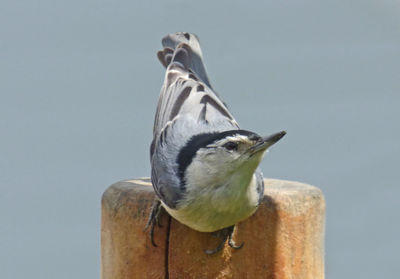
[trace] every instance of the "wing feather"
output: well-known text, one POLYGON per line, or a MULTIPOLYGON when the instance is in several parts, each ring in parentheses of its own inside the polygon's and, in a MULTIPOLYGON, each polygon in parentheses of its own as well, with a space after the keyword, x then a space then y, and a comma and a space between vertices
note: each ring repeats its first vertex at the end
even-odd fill
POLYGON ((157 195, 171 208, 175 208, 177 202, 184 192, 178 179, 176 160, 179 150, 193 135, 204 132, 208 132, 223 127, 227 129, 238 129, 239 127, 224 103, 210 85, 202 59, 202 55, 198 39, 195 35, 187 33, 177 33, 166 36, 162 41, 164 49, 157 54, 160 61, 167 69, 158 102, 153 131, 153 139, 150 150, 152 166, 152 183, 157 195), (174 142, 175 133, 179 133, 179 143, 169 144, 164 142, 174 142), (179 129, 173 130, 178 125, 179 129), (161 153, 156 151, 162 149, 161 153))

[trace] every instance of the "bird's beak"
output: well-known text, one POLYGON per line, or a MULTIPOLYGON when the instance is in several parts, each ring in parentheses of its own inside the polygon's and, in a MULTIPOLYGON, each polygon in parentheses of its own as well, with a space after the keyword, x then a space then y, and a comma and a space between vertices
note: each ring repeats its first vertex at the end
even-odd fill
POLYGON ((249 148, 249 152, 252 154, 258 153, 260 151, 264 151, 277 142, 287 133, 285 131, 281 131, 281 132, 276 133, 269 136, 263 137, 256 142, 253 146, 249 148))

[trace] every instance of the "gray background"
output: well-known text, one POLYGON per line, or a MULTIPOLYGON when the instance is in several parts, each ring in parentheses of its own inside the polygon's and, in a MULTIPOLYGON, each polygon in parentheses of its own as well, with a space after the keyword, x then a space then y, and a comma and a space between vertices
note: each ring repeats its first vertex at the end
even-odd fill
POLYGON ((188 31, 196 33, 200 37, 211 82, 230 107, 241 127, 265 134, 285 129, 289 134, 274 147, 262 163, 262 169, 267 177, 295 180, 319 186, 325 194, 327 202, 326 267, 327 278, 397 278, 398 272, 400 243, 399 204, 399 129, 400 1, 262 1, 258 2, 214 1, 95 1, 19 1, 3 0, 0 5, 0 188, 0 278, 98 278, 100 261, 100 199, 103 191, 111 184, 122 179, 149 175, 148 151, 156 103, 164 73, 155 55, 160 46, 160 38, 169 32, 188 31))

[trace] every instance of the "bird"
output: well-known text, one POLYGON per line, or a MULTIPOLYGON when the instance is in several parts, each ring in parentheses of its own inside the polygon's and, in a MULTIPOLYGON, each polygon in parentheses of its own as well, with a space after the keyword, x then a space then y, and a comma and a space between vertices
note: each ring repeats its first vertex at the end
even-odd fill
POLYGON ((232 237, 236 224, 254 214, 264 195, 264 180, 259 165, 267 149, 282 138, 287 133, 283 131, 264 137, 254 132, 241 129, 224 102, 210 83, 203 60, 199 39, 194 33, 179 32, 166 35, 162 40, 163 49, 157 53, 158 59, 166 69, 164 81, 159 97, 154 121, 153 136, 150 148, 151 180, 156 195, 145 230, 149 228, 152 245, 157 246, 153 238, 156 224, 160 225, 160 217, 165 211, 181 223, 197 231, 211 233, 221 239, 216 249, 205 250, 205 254, 215 254, 223 248, 226 242, 234 249, 240 249, 244 244, 237 245, 232 237))

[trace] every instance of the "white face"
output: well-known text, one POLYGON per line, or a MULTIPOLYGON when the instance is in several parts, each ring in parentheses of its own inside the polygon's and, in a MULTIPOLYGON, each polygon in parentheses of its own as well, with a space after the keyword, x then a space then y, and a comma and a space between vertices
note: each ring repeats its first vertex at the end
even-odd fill
POLYGON ((209 185, 222 184, 235 173, 239 172, 249 176, 250 178, 259 164, 266 149, 262 149, 255 153, 251 152, 251 148, 256 144, 256 140, 250 140, 248 137, 241 135, 227 137, 198 150, 194 159, 187 169, 187 174, 191 179, 191 183, 196 183, 196 185, 209 185))

